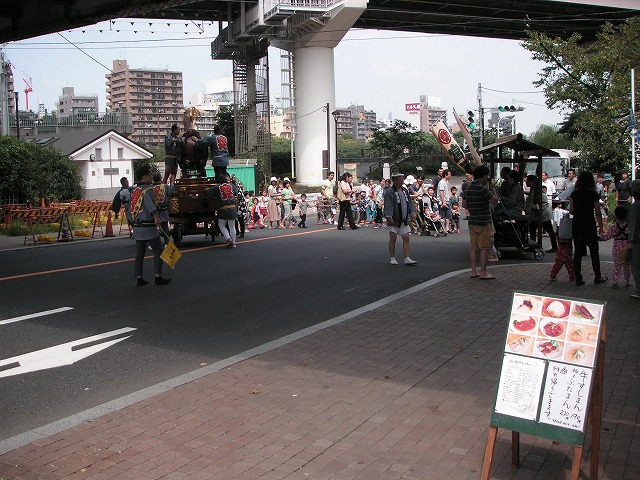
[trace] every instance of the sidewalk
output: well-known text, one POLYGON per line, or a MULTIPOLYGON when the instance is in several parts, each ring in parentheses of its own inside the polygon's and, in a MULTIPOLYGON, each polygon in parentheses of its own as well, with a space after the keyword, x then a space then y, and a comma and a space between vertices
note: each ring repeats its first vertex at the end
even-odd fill
MULTIPOLYGON (((587 285, 578 288, 568 281, 548 282, 549 264, 535 262, 490 268, 497 280, 486 282, 468 278, 468 272, 455 272, 364 308, 217 365, 204 367, 197 379, 163 382, 154 396, 130 396, 127 406, 95 418, 87 414, 79 424, 52 434, 0 456, 0 478, 7 479, 297 479, 409 479, 450 480, 479 479, 510 304, 512 289, 608 301, 604 412, 599 478, 607 480, 640 480, 640 301, 626 298, 633 288, 611 289, 609 284, 594 286, 592 274, 586 277, 587 285)), ((528 435, 521 435, 521 469, 511 469, 510 432, 499 431, 492 479, 567 479, 572 448, 528 435)), ((590 442, 587 438, 582 469, 587 479, 590 442)), ((603 263, 603 274, 611 275, 612 264, 603 263)))
MULTIPOLYGON (((117 234, 113 237, 106 237, 98 231, 93 238, 76 236, 72 242, 66 242, 54 240, 49 242, 39 241, 34 246, 33 242, 28 239, 25 245, 24 237, 23 235, 11 236, 0 234, 0 251, 20 250, 37 248, 50 247, 58 245, 63 245, 112 240, 120 238, 130 238, 128 233, 117 234)), ((53 237, 57 236, 51 233, 46 236, 53 237)))

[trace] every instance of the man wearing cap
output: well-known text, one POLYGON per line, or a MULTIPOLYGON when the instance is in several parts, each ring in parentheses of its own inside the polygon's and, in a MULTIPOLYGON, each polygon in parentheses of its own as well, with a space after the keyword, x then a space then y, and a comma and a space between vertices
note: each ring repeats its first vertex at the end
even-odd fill
POLYGON ((418 263, 410 258, 410 250, 409 239, 411 228, 409 225, 410 218, 415 217, 415 209, 408 190, 403 184, 404 176, 401 172, 392 174, 392 185, 388 188, 384 190, 384 214, 389 230, 389 249, 390 259, 389 264, 394 265, 398 265, 395 255, 395 245, 398 234, 402 238, 404 258, 404 265, 414 266, 418 263))
POLYGON ((628 241, 627 245, 631 249, 631 270, 637 290, 628 297, 632 299, 640 300, 640 210, 640 180, 633 180, 630 184, 630 189, 633 202, 628 208, 628 241))
MULTIPOLYGON (((417 182, 416 178, 412 175, 409 175, 405 178, 404 183, 410 195, 410 200, 414 203, 414 197, 416 193, 416 188, 415 186, 417 182)), ((410 217, 409 222, 412 234, 418 234, 418 225, 415 215, 410 217)))

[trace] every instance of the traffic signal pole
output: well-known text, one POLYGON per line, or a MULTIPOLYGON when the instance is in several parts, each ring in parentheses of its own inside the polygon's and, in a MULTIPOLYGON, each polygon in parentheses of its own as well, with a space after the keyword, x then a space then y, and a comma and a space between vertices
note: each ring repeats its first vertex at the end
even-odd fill
POLYGON ((477 95, 478 105, 479 116, 480 128, 480 148, 484 147, 485 135, 485 131, 484 112, 482 104, 482 90, 481 83, 478 83, 477 95))

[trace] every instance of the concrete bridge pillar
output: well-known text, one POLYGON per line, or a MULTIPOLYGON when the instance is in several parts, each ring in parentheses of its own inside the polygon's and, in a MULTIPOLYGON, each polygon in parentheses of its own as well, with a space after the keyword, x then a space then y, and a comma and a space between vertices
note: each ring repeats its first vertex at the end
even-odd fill
POLYGON ((336 139, 334 122, 331 112, 335 110, 335 90, 334 57, 333 48, 321 47, 307 47, 294 49, 295 68, 296 120, 295 156, 296 160, 296 182, 308 185, 319 185, 322 181, 322 152, 327 149, 327 134, 330 138, 329 169, 335 170, 335 153, 336 139), (325 111, 322 107, 329 103, 329 112, 325 111))
POLYGON ((293 47, 296 114, 296 140, 294 145, 296 161, 296 182, 305 185, 318 185, 322 183, 322 153, 327 147, 327 133, 330 137, 329 166, 330 170, 335 170, 335 150, 336 142, 334 121, 331 112, 335 110, 335 83, 334 54, 333 50, 366 8, 367 0, 347 0, 331 10, 329 19, 320 28, 308 33, 298 33, 294 35, 293 47), (330 112, 322 111, 328 102, 330 112))

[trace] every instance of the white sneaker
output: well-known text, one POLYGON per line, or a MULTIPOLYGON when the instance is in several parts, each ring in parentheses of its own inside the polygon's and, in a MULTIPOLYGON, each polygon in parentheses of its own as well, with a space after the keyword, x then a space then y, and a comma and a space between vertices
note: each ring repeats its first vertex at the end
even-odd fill
POLYGON ((398 265, 398 263, 395 257, 392 257, 389 262, 389 264, 394 265, 398 265))
POLYGON ((407 265, 413 266, 417 265, 417 262, 413 260, 409 257, 406 257, 404 260, 404 264, 407 265))

